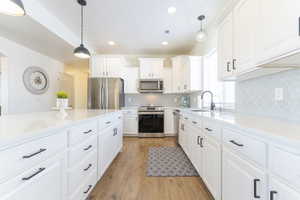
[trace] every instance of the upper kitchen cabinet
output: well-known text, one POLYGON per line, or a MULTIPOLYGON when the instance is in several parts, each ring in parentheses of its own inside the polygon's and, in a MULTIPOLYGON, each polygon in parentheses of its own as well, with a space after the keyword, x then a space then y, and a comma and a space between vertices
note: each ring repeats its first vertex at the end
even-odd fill
POLYGON ((118 57, 110 57, 95 55, 97 56, 92 56, 90 60, 90 66, 91 76, 94 77, 121 77, 122 75, 122 59, 118 57))
POLYGON ((138 90, 138 79, 139 79, 138 75, 138 71, 139 71, 138 67, 124 67, 123 69, 123 73, 122 77, 124 80, 124 90, 125 94, 135 94, 139 93, 138 90))
POLYGON ((173 81, 173 92, 176 93, 185 93, 202 90, 202 57, 196 56, 177 56, 172 59, 173 65, 173 70, 172 74, 173 78, 172 83, 173 81))
MULTIPOLYGON (((292 54, 300 51, 300 12, 299 14, 300 6, 300 0, 260 0, 260 25, 259 44, 261 44, 259 47, 259 64, 265 64, 268 62, 276 60, 280 57, 286 55, 292 54)), ((300 60, 299 60, 297 64, 300 64, 300 60)))
POLYGON ((233 15, 229 14, 220 25, 218 31, 218 77, 221 79, 225 79, 232 76, 233 74, 233 45, 233 15))
POLYGON ((299 19, 300 1, 294 0, 240 0, 234 7, 232 12, 227 16, 219 26, 218 33, 218 57, 219 79, 224 80, 246 79, 281 71, 293 67, 300 67, 300 56, 293 55, 300 52, 300 21, 299 19))
POLYGON ((164 59, 162 58, 141 58, 139 59, 140 63, 140 79, 162 79, 163 77, 163 73, 164 59))

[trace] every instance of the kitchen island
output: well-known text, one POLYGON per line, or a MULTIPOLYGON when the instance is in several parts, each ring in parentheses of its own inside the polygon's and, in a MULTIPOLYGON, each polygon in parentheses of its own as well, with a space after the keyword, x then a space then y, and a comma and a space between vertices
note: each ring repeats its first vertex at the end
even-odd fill
POLYGON ((120 151, 122 147, 123 127, 123 119, 122 112, 115 110, 74 110, 72 111, 67 111, 68 117, 62 118, 56 111, 47 112, 2 116, 0 122, 0 199, 10 200, 15 199, 25 199, 36 200, 40 199, 49 200, 64 200, 68 199, 77 200, 81 200, 86 199, 97 182, 102 176, 113 160, 120 151))

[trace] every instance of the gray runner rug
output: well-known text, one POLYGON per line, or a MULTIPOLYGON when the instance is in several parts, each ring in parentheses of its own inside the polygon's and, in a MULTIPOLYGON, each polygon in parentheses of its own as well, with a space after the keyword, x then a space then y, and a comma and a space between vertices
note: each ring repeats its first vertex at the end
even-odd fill
POLYGON ((196 170, 186 155, 180 147, 151 147, 149 150, 148 155, 148 159, 147 176, 156 177, 174 177, 178 176, 182 177, 195 176, 199 176, 196 170))

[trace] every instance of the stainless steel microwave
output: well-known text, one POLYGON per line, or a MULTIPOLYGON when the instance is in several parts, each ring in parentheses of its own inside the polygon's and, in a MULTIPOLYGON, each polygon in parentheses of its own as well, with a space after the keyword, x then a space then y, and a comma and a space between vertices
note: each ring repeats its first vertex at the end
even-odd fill
POLYGON ((163 80, 159 79, 140 79, 139 82, 139 92, 142 93, 163 93, 164 87, 164 85, 163 80))

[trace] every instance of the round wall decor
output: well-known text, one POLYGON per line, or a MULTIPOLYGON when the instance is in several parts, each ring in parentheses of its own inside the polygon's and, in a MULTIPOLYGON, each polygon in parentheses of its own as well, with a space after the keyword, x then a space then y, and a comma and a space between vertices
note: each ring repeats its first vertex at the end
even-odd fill
POLYGON ((23 76, 23 82, 25 86, 28 91, 34 94, 42 94, 46 92, 48 90, 49 86, 49 78, 47 72, 43 69, 39 67, 29 67, 24 71, 23 76))

